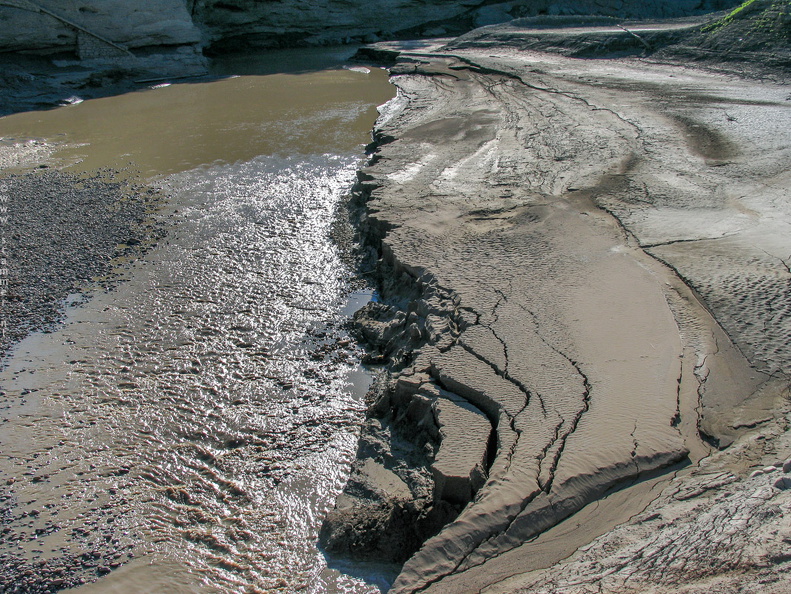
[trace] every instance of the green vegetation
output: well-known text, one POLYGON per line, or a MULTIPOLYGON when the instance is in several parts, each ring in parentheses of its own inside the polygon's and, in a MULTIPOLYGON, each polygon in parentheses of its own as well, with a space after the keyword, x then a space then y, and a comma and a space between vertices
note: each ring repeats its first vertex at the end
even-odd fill
POLYGON ((713 32, 729 24, 739 13, 757 1, 758 0, 746 0, 727 15, 720 19, 703 27, 703 32, 713 32))
POLYGON ((729 30, 735 27, 734 33, 739 37, 738 41, 743 42, 754 36, 756 42, 765 42, 787 40, 791 35, 789 24, 791 17, 791 0, 747 0, 723 17, 703 27, 701 31, 711 37, 727 28, 729 30), (744 11, 752 6, 753 10, 749 11, 749 17, 744 11))
POLYGON ((727 22, 731 20, 738 14, 746 8, 755 2, 757 0, 748 0, 736 8, 728 15, 723 19, 727 22))

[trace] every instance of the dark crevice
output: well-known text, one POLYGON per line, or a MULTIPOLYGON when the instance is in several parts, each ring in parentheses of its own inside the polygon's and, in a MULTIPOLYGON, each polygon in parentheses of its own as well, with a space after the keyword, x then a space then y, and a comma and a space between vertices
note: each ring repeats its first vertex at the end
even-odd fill
POLYGON ((649 244, 637 244, 643 249, 649 249, 659 247, 672 245, 682 243, 691 243, 705 241, 713 241, 721 239, 728 236, 722 236, 720 237, 710 237, 696 238, 682 239, 672 240, 664 242, 660 242, 649 244))
POLYGON ((683 361, 680 361, 679 366, 679 374, 677 379, 676 400, 676 408, 675 413, 671 421, 671 427, 678 427, 681 421, 681 396, 683 373, 683 361))
POLYGON ((560 431, 566 421, 558 414, 560 421, 555 427, 553 437, 547 445, 538 456, 538 484, 540 489, 545 492, 548 492, 551 486, 552 481, 554 478, 554 471, 556 467, 555 461, 553 459, 553 467, 550 469, 549 474, 550 479, 545 483, 542 484, 541 478, 543 463, 549 451, 560 438, 560 431))
MULTIPOLYGON (((512 377, 494 363, 485 358, 463 342, 458 343, 463 349, 488 366, 500 377, 517 387, 525 396, 525 401, 523 406, 513 417, 517 416, 528 406, 532 393, 522 383, 512 377)), ((546 410, 540 394, 534 393, 539 400, 544 417, 546 417, 546 410)))
POLYGON ((630 455, 634 462, 639 475, 640 470, 639 463, 637 457, 637 450, 639 446, 638 442, 635 435, 637 431, 637 421, 635 421, 634 427, 630 435, 632 439, 633 443, 633 448, 630 455))
MULTIPOLYGON (((492 315, 494 319, 492 323, 486 326, 494 336, 502 345, 505 362, 504 377, 508 376, 509 370, 509 355, 508 346, 505 340, 504 340, 499 336, 493 326, 499 321, 499 315, 497 311, 502 303, 507 303, 508 299, 503 291, 497 289, 495 290, 499 297, 497 302, 492 311, 492 315)), ((543 408, 543 402, 542 404, 542 410, 543 408)))
MULTIPOLYGON (((767 251, 762 249, 762 251, 767 254, 770 258, 774 259, 779 260, 782 265, 787 272, 791 275, 791 265, 789 265, 789 262, 782 258, 777 256, 775 256, 767 251)), ((788 259, 791 260, 791 254, 788 259)))
MULTIPOLYGON (((700 363, 695 365, 693 372, 698 382, 698 386, 696 392, 696 404, 695 408, 696 418, 696 427, 698 434, 702 440, 717 447, 716 440, 707 434, 702 428, 703 393, 706 382, 708 378, 708 372, 702 374, 702 371, 705 367, 709 354, 706 354, 700 363)), ((713 339, 716 350, 710 355, 716 355, 719 351, 719 347, 715 336, 713 339)))
POLYGON ((577 413, 572 421, 568 432, 563 436, 561 444, 556 453, 553 462, 552 469, 548 483, 545 490, 548 494, 554 480, 554 471, 557 467, 566 445, 569 436, 575 432, 581 418, 590 409, 590 401, 592 389, 591 385, 587 376, 581 369, 580 364, 566 357, 582 378, 584 387, 583 398, 583 407, 577 413))
POLYGON ((509 449, 508 453, 505 458, 507 463, 504 468, 504 475, 507 475, 510 469, 516 449, 519 443, 521 436, 521 432, 516 429, 514 417, 509 417, 509 428, 514 432, 515 436, 514 441, 509 449))

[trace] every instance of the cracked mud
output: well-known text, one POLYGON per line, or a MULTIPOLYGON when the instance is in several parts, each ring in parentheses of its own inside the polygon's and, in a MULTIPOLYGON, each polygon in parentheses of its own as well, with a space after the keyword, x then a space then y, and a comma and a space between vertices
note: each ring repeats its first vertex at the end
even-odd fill
MULTIPOLYGON (((789 315, 788 153, 791 106, 782 87, 708 74, 682 67, 624 60, 592 63, 501 46, 476 48, 468 39, 462 47, 403 54, 391 73, 400 94, 383 109, 376 128, 377 152, 359 176, 358 197, 365 202, 364 227, 391 276, 412 287, 411 293, 383 290, 383 299, 394 311, 365 337, 393 362, 394 377, 370 411, 375 418, 396 419, 422 398, 435 410, 447 399, 463 399, 489 418, 491 430, 470 431, 469 440, 491 441, 485 484, 471 488, 473 473, 461 473, 475 497, 408 559, 390 592, 467 592, 532 569, 549 566, 575 550, 559 546, 554 553, 543 544, 574 513, 580 530, 568 541, 580 546, 645 508, 682 468, 737 440, 744 429, 771 422, 788 374, 789 315), (598 501, 599 517, 592 517, 585 506, 598 501)), ((450 499, 435 489, 433 500, 411 489, 422 514, 450 499)), ((652 560, 653 568, 689 553, 691 544, 652 560)), ((424 437, 431 465, 442 450, 442 440, 424 437)), ((434 434, 437 414, 414 417, 418 427, 434 434)), ((330 516, 329 525, 352 521, 354 503, 343 519, 330 516)), ((476 452, 465 463, 468 470, 481 460, 476 452)), ((725 518, 730 507, 711 514, 725 518)))

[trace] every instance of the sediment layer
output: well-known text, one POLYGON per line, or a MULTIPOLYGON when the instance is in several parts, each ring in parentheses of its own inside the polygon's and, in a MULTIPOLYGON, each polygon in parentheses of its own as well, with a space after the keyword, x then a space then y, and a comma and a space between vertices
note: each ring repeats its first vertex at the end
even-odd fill
POLYGON ((737 440, 729 450, 718 453, 689 475, 675 479, 644 511, 551 569, 517 576, 492 585, 486 592, 546 594, 550 593, 579 594, 596 590, 615 594, 645 591, 667 594, 679 591, 692 594, 716 592, 760 592, 784 594, 791 590, 787 577, 791 564, 787 550, 791 535, 791 524, 788 519, 791 508, 791 436, 788 432, 788 408, 787 404, 778 410, 779 423, 768 425, 737 440))
MULTIPOLYGON (((719 78, 685 69, 637 62, 589 63, 509 48, 477 50, 469 47, 403 55, 391 74, 400 94, 385 109, 377 125, 378 148, 357 187, 368 208, 364 227, 387 265, 417 296, 391 298, 405 313, 391 315, 386 338, 378 342, 385 355, 395 354, 395 386, 417 376, 416 396, 425 384, 464 400, 487 416, 495 435, 485 481, 466 508, 407 561, 391 592, 459 592, 482 587, 494 559, 515 559, 511 572, 525 571, 518 558, 524 543, 631 479, 689 460, 696 462, 710 452, 710 444, 728 445, 743 427, 770 420, 777 393, 769 377, 788 373, 787 317, 777 313, 788 308, 788 236, 778 230, 787 222, 787 138, 772 138, 768 127, 791 116, 781 88, 719 78), (418 315, 420 296, 439 292, 446 296, 431 314, 418 315), (757 280, 778 290, 755 291, 757 280)), ((393 406, 394 388, 385 392, 371 412, 385 418, 410 402, 401 389, 401 403, 393 406)), ((435 503, 443 502, 443 489, 434 489, 435 503)))

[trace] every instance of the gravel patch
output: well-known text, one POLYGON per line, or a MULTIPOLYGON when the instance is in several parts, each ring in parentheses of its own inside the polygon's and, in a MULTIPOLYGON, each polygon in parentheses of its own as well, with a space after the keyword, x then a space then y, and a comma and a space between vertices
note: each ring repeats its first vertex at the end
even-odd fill
POLYGON ((107 170, 85 177, 59 171, 43 170, 0 178, 0 199, 6 212, 0 212, 0 245, 5 262, 0 275, 6 292, 0 305, 0 318, 4 331, 0 337, 0 356, 4 356, 13 344, 32 332, 51 329, 61 321, 66 301, 86 299, 85 291, 96 286, 109 290, 121 277, 119 266, 142 253, 160 234, 150 214, 158 201, 156 189, 136 186, 117 179, 117 172, 107 170))

